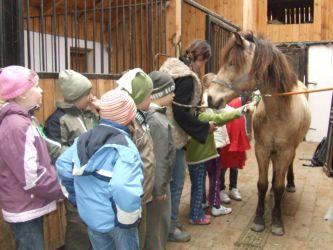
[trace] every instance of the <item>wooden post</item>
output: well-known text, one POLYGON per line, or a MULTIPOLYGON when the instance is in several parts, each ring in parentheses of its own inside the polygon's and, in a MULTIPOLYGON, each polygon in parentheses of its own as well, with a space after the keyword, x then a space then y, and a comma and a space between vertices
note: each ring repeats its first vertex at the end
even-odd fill
POLYGON ((182 4, 182 0, 176 0, 172 1, 168 1, 167 12, 167 31, 166 29, 167 37, 167 55, 172 56, 179 56, 179 51, 177 51, 176 46, 178 43, 180 46, 181 34, 181 26, 182 4))

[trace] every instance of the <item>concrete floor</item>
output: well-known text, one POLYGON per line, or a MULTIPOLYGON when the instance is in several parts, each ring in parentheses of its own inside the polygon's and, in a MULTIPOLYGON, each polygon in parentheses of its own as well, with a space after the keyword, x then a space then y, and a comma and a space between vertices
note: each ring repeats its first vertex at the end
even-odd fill
MULTIPOLYGON (((206 226, 189 225, 187 221, 187 217, 189 209, 190 191, 190 181, 187 175, 181 202, 180 218, 186 230, 191 233, 192 237, 191 241, 187 243, 168 243, 167 249, 242 249, 333 249, 333 221, 324 221, 324 217, 328 209, 333 202, 333 179, 326 176, 321 167, 316 168, 304 167, 298 158, 311 158, 315 149, 317 144, 304 142, 299 146, 294 164, 296 191, 295 193, 286 193, 283 199, 282 210, 285 229, 285 235, 281 237, 273 236, 270 232, 270 225, 266 225, 267 229, 262 233, 255 233, 248 229, 253 218, 257 201, 257 190, 256 185, 258 173, 255 157, 253 150, 249 151, 247 163, 245 169, 239 172, 239 182, 238 187, 243 197, 243 202, 232 201, 230 205, 233 209, 232 214, 213 218, 211 224, 206 226), (252 240, 253 245, 239 244, 252 240)), ((267 194, 266 200, 271 204, 271 195, 267 194)))

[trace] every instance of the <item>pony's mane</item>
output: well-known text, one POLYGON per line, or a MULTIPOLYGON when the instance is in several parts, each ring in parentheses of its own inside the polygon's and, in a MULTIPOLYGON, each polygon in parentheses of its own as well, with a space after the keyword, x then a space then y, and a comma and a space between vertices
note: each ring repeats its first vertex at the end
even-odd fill
MULTIPOLYGON (((240 34, 249 42, 255 43, 256 47, 251 69, 250 73, 250 77, 254 78, 261 87, 272 92, 287 92, 291 91, 294 85, 297 84, 297 77, 286 58, 284 54, 269 41, 260 36, 256 37, 250 32, 244 32, 240 34)), ((244 52, 245 48, 237 44, 236 37, 231 37, 222 52, 222 64, 229 63, 236 67, 236 71, 241 71, 246 59, 245 53, 244 52)))

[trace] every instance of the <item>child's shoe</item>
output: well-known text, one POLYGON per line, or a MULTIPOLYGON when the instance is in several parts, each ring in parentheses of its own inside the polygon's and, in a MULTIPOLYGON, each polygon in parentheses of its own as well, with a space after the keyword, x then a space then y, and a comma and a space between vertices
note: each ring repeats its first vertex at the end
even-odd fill
POLYGON ((231 199, 233 199, 237 201, 241 201, 242 199, 242 197, 240 193, 237 188, 233 188, 231 189, 229 194, 231 199))
POLYGON ((220 196, 221 202, 228 204, 232 201, 231 200, 228 194, 225 190, 221 190, 220 192, 220 196))
POLYGON ((211 223, 210 216, 206 215, 203 215, 205 216, 201 219, 194 220, 192 219, 189 220, 189 223, 193 225, 207 225, 211 223))
POLYGON ((213 216, 217 216, 229 214, 232 212, 232 208, 225 207, 222 205, 221 204, 219 208, 212 207, 211 213, 213 216))

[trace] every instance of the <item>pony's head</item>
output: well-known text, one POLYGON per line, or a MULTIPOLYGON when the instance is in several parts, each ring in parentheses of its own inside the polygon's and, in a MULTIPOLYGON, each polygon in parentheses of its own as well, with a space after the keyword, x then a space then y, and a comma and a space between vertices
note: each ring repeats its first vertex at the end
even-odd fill
POLYGON ((283 54, 270 42, 260 37, 255 37, 252 32, 248 31, 240 33, 233 33, 233 35, 223 49, 222 53, 220 69, 214 79, 210 82, 208 92, 208 105, 214 108, 220 108, 224 106, 235 97, 253 92, 257 87, 262 92, 268 93, 277 92, 286 92, 291 90, 293 84, 297 83, 297 77, 291 69, 288 62, 283 54))

